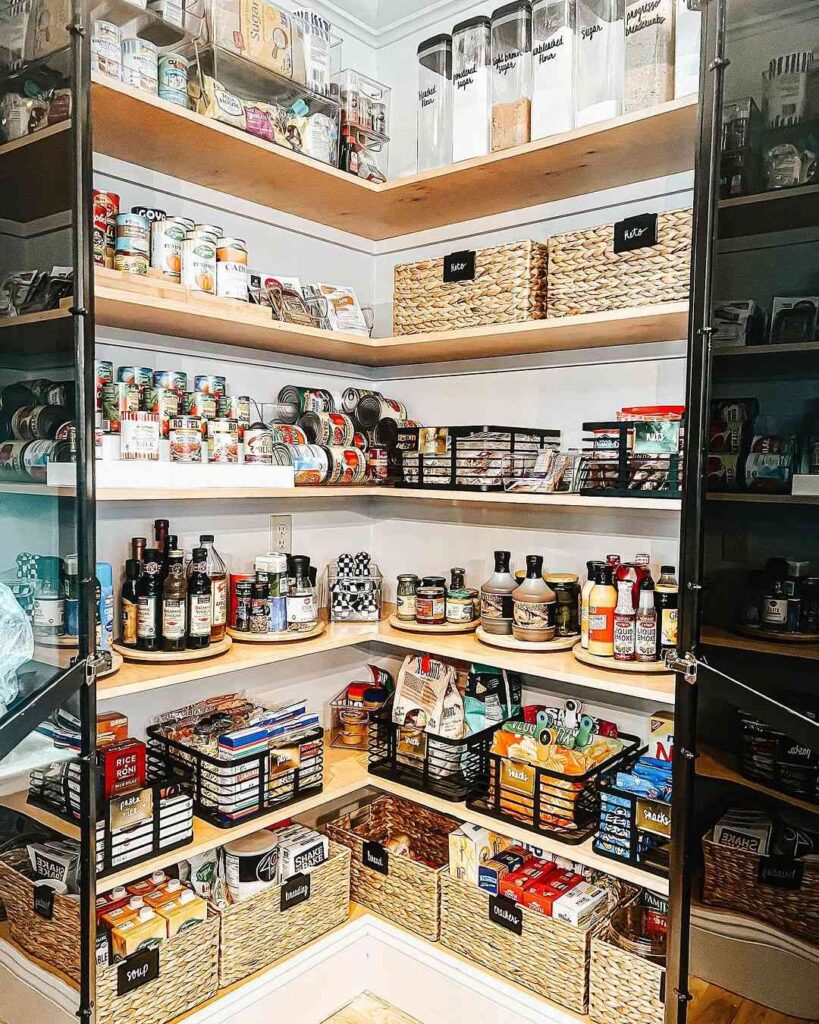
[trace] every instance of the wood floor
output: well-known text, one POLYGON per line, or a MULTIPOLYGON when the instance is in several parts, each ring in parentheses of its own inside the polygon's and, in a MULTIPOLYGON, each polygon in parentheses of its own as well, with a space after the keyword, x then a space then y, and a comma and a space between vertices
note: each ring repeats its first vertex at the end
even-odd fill
POLYGON ((417 1019, 410 1016, 371 993, 365 992, 324 1022, 324 1024, 421 1024, 417 1019))

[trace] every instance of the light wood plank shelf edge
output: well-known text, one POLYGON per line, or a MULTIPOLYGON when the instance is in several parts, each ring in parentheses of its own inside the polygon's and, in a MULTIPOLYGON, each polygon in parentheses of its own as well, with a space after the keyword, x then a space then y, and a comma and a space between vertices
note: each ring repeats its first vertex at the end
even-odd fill
POLYGON ((767 797, 815 814, 819 814, 819 805, 773 788, 744 776, 739 770, 736 760, 706 745, 701 745, 696 763, 696 774, 702 777, 728 782, 759 793, 767 797))

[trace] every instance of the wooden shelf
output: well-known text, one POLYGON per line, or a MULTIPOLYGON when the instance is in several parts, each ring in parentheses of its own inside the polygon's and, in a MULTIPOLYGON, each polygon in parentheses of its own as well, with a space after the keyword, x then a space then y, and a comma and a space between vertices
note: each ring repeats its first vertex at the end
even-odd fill
POLYGON ((803 643, 778 643, 752 637, 741 636, 726 629, 707 627, 702 630, 702 642, 708 644, 719 647, 759 653, 769 654, 780 657, 801 658, 811 660, 819 660, 819 644, 803 643))
POLYGON ((459 359, 649 343, 679 341, 687 335, 688 303, 671 303, 618 311, 501 325, 387 338, 369 338, 275 321, 264 307, 203 295, 194 295, 179 285, 98 268, 95 280, 95 317, 98 325, 143 331, 243 347, 372 366, 448 361, 459 359))
POLYGON ((0 218, 21 222, 30 222, 69 209, 71 204, 69 157, 70 122, 63 121, 0 146, 0 218))
POLYGON ((0 796, 0 806, 25 816, 62 835, 80 842, 80 828, 47 811, 27 803, 27 790, 22 790, 11 794, 0 796))
POLYGON ((715 492, 706 494, 707 500, 714 501, 736 503, 763 504, 779 504, 806 505, 819 504, 819 495, 764 494, 750 493, 729 493, 715 492))
POLYGON ((791 230, 819 225, 819 184, 765 192, 719 201, 719 238, 724 239, 791 230))
POLYGON ((754 791, 776 800, 815 814, 819 814, 819 804, 811 802, 781 791, 745 777, 739 770, 736 760, 708 746, 701 746, 696 763, 696 773, 700 776, 729 782, 754 791))
POLYGON ((483 157, 383 184, 372 184, 115 81, 95 75, 92 88, 94 151, 373 240, 378 240, 687 171, 693 169, 698 101, 693 96, 483 157))

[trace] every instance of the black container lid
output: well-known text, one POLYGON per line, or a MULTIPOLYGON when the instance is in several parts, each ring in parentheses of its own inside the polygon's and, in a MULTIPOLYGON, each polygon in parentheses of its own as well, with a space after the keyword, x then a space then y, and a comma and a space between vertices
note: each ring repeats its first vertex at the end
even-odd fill
POLYGON ((521 11, 526 11, 531 13, 532 5, 530 0, 514 0, 514 2, 504 5, 494 10, 492 14, 492 20, 503 17, 507 15, 521 11))
POLYGON ((446 44, 450 49, 452 45, 452 38, 450 34, 443 33, 432 37, 420 43, 417 49, 417 56, 429 49, 446 44))
POLYGON ((452 30, 453 37, 460 32, 465 31, 474 27, 484 26, 489 27, 491 23, 490 17, 484 15, 478 15, 465 20, 455 25, 452 30))

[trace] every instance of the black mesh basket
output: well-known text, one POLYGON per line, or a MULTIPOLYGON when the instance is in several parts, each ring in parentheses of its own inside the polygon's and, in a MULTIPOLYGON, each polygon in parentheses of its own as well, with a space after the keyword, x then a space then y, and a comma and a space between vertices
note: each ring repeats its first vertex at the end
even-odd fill
POLYGON ((600 812, 599 827, 592 843, 593 851, 616 862, 629 864, 661 877, 667 877, 670 851, 670 839, 640 828, 640 820, 647 812, 656 818, 667 813, 669 833, 671 805, 659 801, 640 798, 635 794, 623 791, 616 787, 616 770, 606 773, 601 781, 600 794, 606 797, 609 810, 600 812), (601 819, 604 812, 607 816, 606 820, 601 819), (616 814, 615 824, 610 820, 616 814))
POLYGON ((578 488, 582 495, 610 497, 664 498, 681 497, 684 431, 681 421, 605 421, 584 423, 583 455, 579 461, 578 488))
POLYGON ((561 435, 559 430, 494 426, 459 426, 438 428, 437 451, 401 451, 401 479, 397 486, 412 488, 444 488, 477 491, 504 490, 504 478, 521 476, 533 469, 539 452, 548 447, 559 448, 561 435))
POLYGON ((308 794, 319 793, 323 787, 324 750, 323 741, 324 729, 317 727, 309 730, 305 737, 259 753, 233 758, 222 758, 204 753, 163 735, 159 726, 149 726, 148 759, 169 778, 183 783, 193 797, 193 804, 196 815, 218 828, 229 828, 241 821, 247 821, 288 805, 308 794))
POLYGON ((535 832, 573 845, 584 842, 596 830, 599 813, 601 779, 608 770, 621 768, 633 758, 641 743, 637 737, 621 733, 619 737, 624 743, 623 750, 580 775, 570 775, 489 752, 483 757, 467 764, 466 773, 474 785, 465 802, 469 808, 510 823, 521 824, 535 832))
POLYGON ((420 729, 398 725, 392 722, 392 698, 383 708, 370 714, 368 758, 368 770, 370 774, 455 802, 463 802, 481 774, 486 773, 488 754, 494 733, 502 723, 492 725, 464 739, 456 740, 430 735, 420 729))

